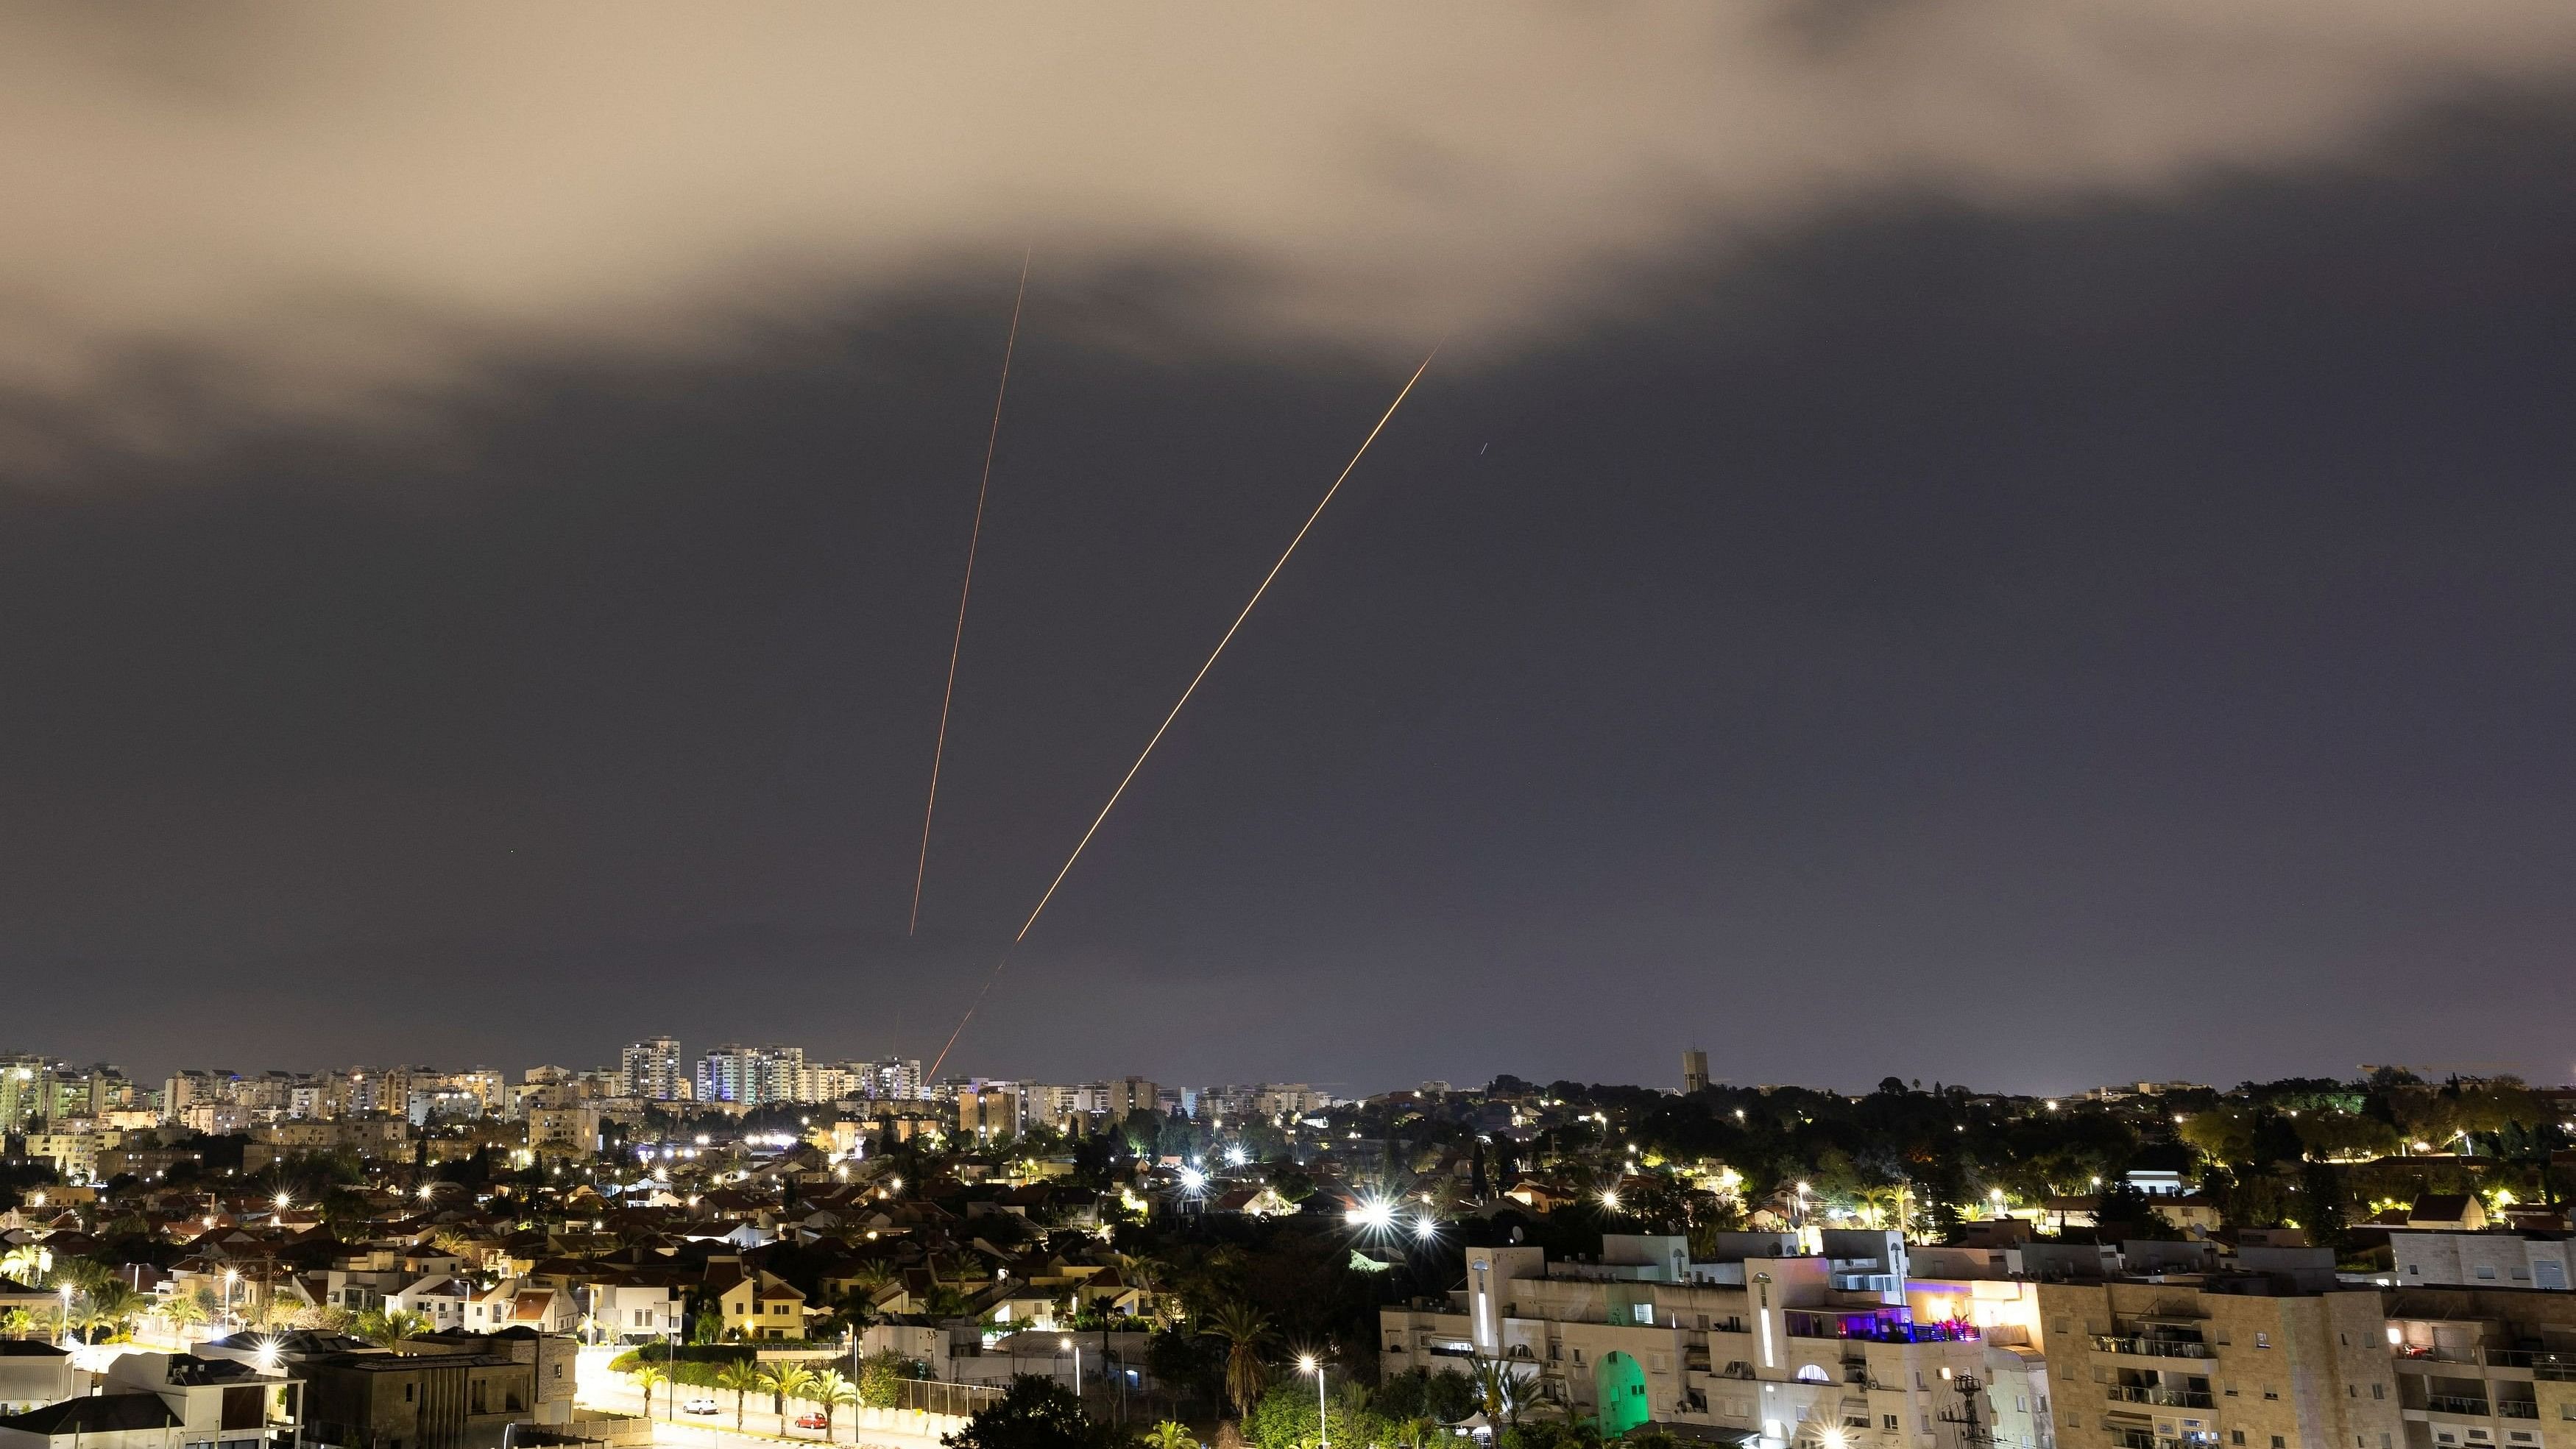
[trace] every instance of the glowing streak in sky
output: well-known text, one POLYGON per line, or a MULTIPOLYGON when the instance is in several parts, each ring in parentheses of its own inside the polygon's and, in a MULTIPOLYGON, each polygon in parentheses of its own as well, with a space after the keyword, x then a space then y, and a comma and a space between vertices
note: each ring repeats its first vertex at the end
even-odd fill
POLYGON ((982 471, 942 703, 908 925, 907 936, 914 934, 917 924, 941 765, 944 758, 944 739, 949 718, 978 546, 1009 372, 1025 291, 1031 252, 1024 249, 1024 262, 1015 299, 982 471))
MULTIPOLYGON (((1233 621, 1109 797, 1011 941, 1013 949, 1023 941, 1107 817, 1212 668, 1343 485, 1437 355, 1436 345, 1367 435, 1233 621)), ((1010 958, 1007 948, 929 1069, 933 1078, 1010 958)))

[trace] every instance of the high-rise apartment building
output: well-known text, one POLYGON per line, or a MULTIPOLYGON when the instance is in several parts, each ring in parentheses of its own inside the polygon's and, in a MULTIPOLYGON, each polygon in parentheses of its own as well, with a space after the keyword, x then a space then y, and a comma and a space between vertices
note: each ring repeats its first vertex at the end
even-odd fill
POLYGON ((777 1045, 759 1047, 725 1043, 702 1055, 695 1070, 696 1098, 701 1101, 736 1103, 747 1106, 797 1100, 800 1076, 805 1069, 803 1048, 777 1045))
POLYGON ((1027 1125, 1027 1098, 1015 1083, 984 1083, 960 1090, 957 1096, 958 1122, 961 1135, 977 1141, 988 1141, 1020 1135, 1027 1125))
POLYGON ((683 1077, 680 1041, 670 1036, 656 1036, 626 1045, 620 1052, 621 1095, 656 1101, 671 1101, 682 1097, 683 1077))
POLYGON ((1135 1111, 1158 1112, 1160 1090, 1156 1083, 1132 1075, 1101 1084, 1103 1098, 1102 1109, 1112 1124, 1123 1122, 1130 1113, 1135 1111))
POLYGON ((1697 1093, 1710 1085, 1707 1054, 1704 1049, 1685 1049, 1682 1055, 1682 1089, 1685 1095, 1697 1093))

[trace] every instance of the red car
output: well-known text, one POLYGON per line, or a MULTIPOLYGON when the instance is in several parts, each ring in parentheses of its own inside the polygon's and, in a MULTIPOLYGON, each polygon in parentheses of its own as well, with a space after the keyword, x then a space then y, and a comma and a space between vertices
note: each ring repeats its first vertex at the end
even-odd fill
POLYGON ((829 1426, 826 1419, 820 1412, 810 1412, 794 1420, 796 1427, 803 1429, 821 1430, 829 1426))

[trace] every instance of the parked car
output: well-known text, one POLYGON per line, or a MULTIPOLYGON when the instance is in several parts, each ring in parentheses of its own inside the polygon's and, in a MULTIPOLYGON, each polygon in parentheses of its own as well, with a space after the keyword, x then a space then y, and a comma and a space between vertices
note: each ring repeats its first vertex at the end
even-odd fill
POLYGON ((714 1415, 720 1412, 717 1401, 711 1397, 695 1397, 682 1402, 682 1412, 692 1415, 714 1415))
POLYGON ((794 1420, 796 1427, 803 1429, 820 1430, 828 1427, 828 1420, 819 1412, 810 1412, 794 1420))

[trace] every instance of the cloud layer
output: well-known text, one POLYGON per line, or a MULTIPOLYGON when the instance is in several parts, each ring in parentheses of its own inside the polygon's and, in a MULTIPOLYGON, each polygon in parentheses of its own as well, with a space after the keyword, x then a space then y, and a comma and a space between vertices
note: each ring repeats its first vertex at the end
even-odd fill
POLYGON ((1714 6, 877 7, 221 5, 12 11, 0 33, 0 176, 12 213, 0 239, 0 464, 24 477, 96 450, 164 452, 280 422, 398 418, 486 379, 489 362, 558 348, 668 355, 725 349, 812 308, 1009 265, 1031 240, 1057 275, 1176 263, 1220 269, 1223 326, 1251 339, 1406 345, 1453 326, 1469 344, 1504 348, 1651 297, 1637 282, 1663 260, 1895 188, 2008 206, 2184 186, 2208 172, 2340 161, 2391 121, 2464 85, 2554 82, 2576 56, 2576 9, 2556 0, 2184 0, 2148 7, 1803 0, 1714 6))

